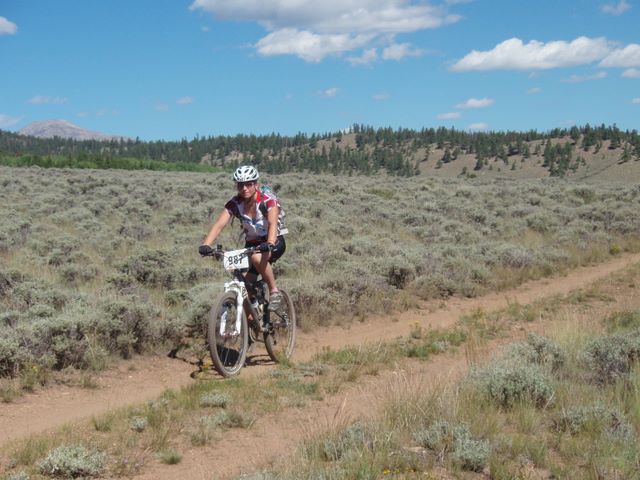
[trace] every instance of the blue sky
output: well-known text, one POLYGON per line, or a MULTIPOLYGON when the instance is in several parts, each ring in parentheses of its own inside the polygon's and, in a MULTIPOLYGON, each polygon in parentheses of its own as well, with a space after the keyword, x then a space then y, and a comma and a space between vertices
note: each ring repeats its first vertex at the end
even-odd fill
POLYGON ((624 129, 640 129, 640 0, 436 0, 57 0, 0 0, 0 129, 15 131, 36 120, 63 119, 90 130, 151 140, 191 139, 195 136, 278 133, 286 135, 340 130, 358 122, 376 127, 415 128, 444 126, 467 130, 546 130, 578 124, 615 124, 624 129))

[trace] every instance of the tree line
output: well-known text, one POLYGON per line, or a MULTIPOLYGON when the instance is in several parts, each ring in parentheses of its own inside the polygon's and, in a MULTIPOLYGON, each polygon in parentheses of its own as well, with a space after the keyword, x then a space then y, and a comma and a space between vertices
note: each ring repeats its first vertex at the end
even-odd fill
POLYGON ((551 139, 563 139, 571 144, 571 149, 599 149, 607 140, 609 149, 623 149, 623 160, 640 159, 640 137, 637 130, 621 130, 615 126, 578 126, 541 132, 534 130, 523 132, 470 132, 453 128, 393 129, 354 124, 349 130, 314 134, 299 133, 293 136, 283 136, 279 134, 259 135, 211 136, 175 141, 144 141, 137 139, 99 141, 66 139, 58 137, 47 139, 25 136, 0 130, 0 153, 7 158, 19 159, 27 155, 31 160, 13 160, 14 163, 29 162, 91 168, 138 168, 190 170, 186 165, 212 165, 223 168, 231 168, 239 163, 253 163, 271 173, 300 172, 346 174, 350 173, 371 174, 383 171, 393 175, 409 176, 419 173, 419 163, 427 158, 433 149, 445 151, 440 163, 455 161, 460 154, 473 154, 476 159, 475 170, 483 169, 490 159, 500 159, 507 163, 510 156, 519 155, 525 158, 542 152, 530 152, 530 142, 544 141, 544 167, 549 169, 550 175, 563 175, 578 164, 578 157, 572 157, 566 147, 551 147, 551 139), (355 140, 347 145, 343 140, 347 133, 355 140), (418 151, 425 153, 420 159, 418 151))

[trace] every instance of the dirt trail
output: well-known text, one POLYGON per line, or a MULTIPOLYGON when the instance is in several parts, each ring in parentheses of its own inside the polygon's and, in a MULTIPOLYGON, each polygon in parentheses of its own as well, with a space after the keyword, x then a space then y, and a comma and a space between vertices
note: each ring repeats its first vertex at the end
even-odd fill
MULTIPOLYGON (((194 382, 189 374, 194 371, 194 367, 181 361, 160 357, 149 357, 130 362, 100 377, 97 389, 90 390, 74 387, 56 387, 25 396, 10 404, 0 404, 0 444, 82 420, 114 408, 122 407, 154 398, 167 388, 177 388, 194 382)), ((295 360, 302 361, 310 358, 324 347, 335 349, 348 345, 384 340, 406 335, 417 321, 423 328, 452 326, 461 314, 481 308, 487 311, 507 306, 509 302, 527 303, 555 294, 563 294, 585 286, 633 263, 640 262, 640 254, 627 254, 603 264, 580 268, 564 276, 530 282, 511 290, 474 299, 453 299, 425 304, 422 308, 394 315, 371 317, 366 322, 354 324, 347 328, 333 327, 299 335, 296 351, 295 360)), ((258 451, 248 460, 238 460, 235 465, 228 460, 244 458, 225 450, 224 458, 217 458, 215 449, 201 448, 186 452, 180 466, 180 476, 185 479, 218 478, 267 463, 299 442, 305 432, 322 423, 333 422, 337 412, 345 412, 345 404, 351 414, 370 409, 361 400, 362 393, 355 391, 328 399, 320 406, 314 405, 313 412, 304 410, 289 412, 285 426, 276 414, 259 420, 246 434, 234 435, 238 453, 251 450, 258 451), (360 400, 349 401, 349 395, 360 400)), ((447 368, 461 368, 446 365, 446 356, 429 364, 429 375, 449 375, 447 368)), ((176 472, 169 467, 159 467, 141 477, 146 479, 175 478, 176 472)), ((250 367, 243 370, 242 375, 258 375, 265 371, 265 367, 250 367)))

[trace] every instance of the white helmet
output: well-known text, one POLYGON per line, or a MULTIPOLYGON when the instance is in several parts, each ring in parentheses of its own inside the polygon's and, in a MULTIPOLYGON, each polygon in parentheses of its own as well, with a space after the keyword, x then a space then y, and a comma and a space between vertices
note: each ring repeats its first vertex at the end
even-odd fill
POLYGON ((244 182, 255 181, 259 179, 259 173, 255 167, 246 165, 238 167, 234 173, 233 177, 235 182, 244 182))

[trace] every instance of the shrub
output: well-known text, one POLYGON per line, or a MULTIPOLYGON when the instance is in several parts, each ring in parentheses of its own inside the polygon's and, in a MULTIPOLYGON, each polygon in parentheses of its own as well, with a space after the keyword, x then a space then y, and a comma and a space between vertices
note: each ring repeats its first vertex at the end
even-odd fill
POLYGON ((251 415, 239 413, 237 412, 221 411, 213 417, 213 422, 217 425, 228 428, 248 428, 254 423, 254 419, 251 415))
POLYGON ((535 262, 535 254, 530 249, 515 245, 505 245, 498 249, 498 255, 500 264, 507 267, 516 268, 523 268, 532 266, 535 262))
POLYGON ((88 344, 86 334, 88 330, 86 319, 81 311, 70 311, 50 319, 43 319, 33 325, 33 343, 31 347, 34 354, 37 358, 43 357, 48 354, 53 355, 55 368, 61 369, 69 366, 78 367, 83 366, 88 344))
POLYGON ((543 407, 550 401, 553 395, 553 388, 550 381, 538 365, 522 361, 505 360, 495 361, 483 369, 472 371, 472 379, 481 392, 492 402, 504 408, 510 408, 521 402, 530 403, 538 407, 543 407))
POLYGON ((64 292, 60 289, 42 281, 36 281, 25 279, 20 282, 14 284, 11 297, 11 300, 16 307, 24 308, 28 308, 34 305, 42 304, 47 305, 59 310, 67 304, 70 298, 68 294, 64 292))
POLYGON ((153 231, 150 226, 143 224, 135 223, 128 221, 120 226, 117 231, 120 236, 131 238, 137 241, 142 241, 146 240, 152 236, 153 231))
POLYGON ((490 453, 490 446, 488 441, 475 439, 470 437, 463 437, 456 440, 452 457, 455 463, 457 464, 464 470, 479 472, 483 470, 487 464, 490 453))
POLYGON ((146 418, 144 417, 138 416, 134 416, 136 417, 132 417, 129 421, 129 424, 131 429, 137 432, 141 432, 145 430, 148 426, 148 422, 146 418))
POLYGON ((201 396, 200 401, 200 405, 203 407, 211 407, 224 408, 231 402, 231 398, 228 394, 224 393, 210 392, 201 396))
POLYGON ((161 452, 158 455, 161 462, 170 465, 175 465, 181 462, 182 456, 180 453, 173 450, 165 450, 161 452))
POLYGON ((55 449, 48 454, 44 461, 40 462, 39 469, 42 474, 58 478, 68 478, 95 477, 99 476, 103 473, 106 454, 96 451, 91 451, 82 446, 76 445, 71 446, 62 446, 55 449))
POLYGON ((92 319, 92 329, 98 336, 100 343, 106 347, 110 352, 117 352, 124 358, 129 358, 133 352, 141 353, 147 345, 154 342, 155 338, 152 320, 159 316, 158 309, 134 296, 106 299, 100 306, 99 314, 92 319))
POLYGON ((626 379, 632 367, 640 357, 640 329, 629 333, 612 335, 595 339, 587 344, 583 353, 583 357, 586 368, 591 372, 594 379, 599 383, 612 383, 619 379, 626 379))
POLYGON ((591 428, 599 432, 604 432, 611 438, 626 441, 632 441, 635 435, 633 426, 626 418, 624 414, 616 409, 611 409, 599 404, 591 406, 578 406, 561 410, 552 420, 553 426, 556 431, 576 435, 591 428))
POLYGON ((20 274, 17 272, 9 272, 0 270, 0 299, 1 299, 9 294, 17 280, 20 278, 20 274))
POLYGON ((610 332, 619 330, 640 329, 640 311, 636 310, 637 311, 627 311, 615 312, 605 319, 605 324, 610 332))
POLYGON ((210 311, 216 298, 216 292, 212 284, 206 284, 195 287, 188 292, 188 296, 189 300, 188 307, 185 312, 183 321, 189 334, 198 338, 206 338, 207 326, 210 311))
POLYGON ((202 446, 208 444, 214 437, 219 425, 218 420, 212 416, 204 416, 197 419, 190 434, 191 444, 198 446, 202 446))
POLYGON ((374 450, 376 441, 372 431, 364 424, 357 422, 338 432, 325 438, 321 446, 320 455, 324 460, 335 461, 345 457, 350 451, 359 451, 363 449, 374 450))
POLYGON ((11 376, 15 375, 18 366, 16 361, 18 357, 17 354, 20 346, 15 338, 4 337, 6 335, 0 335, 0 377, 7 376, 11 376))
POLYGON ((0 216, 0 253, 8 251, 11 247, 24 244, 29 236, 32 226, 31 221, 25 219, 15 214, 11 214, 8 216, 0 216))
POLYGON ((452 425, 448 422, 443 420, 438 420, 432 424, 429 428, 414 433, 414 438, 420 446, 431 450, 435 452, 440 461, 444 460, 446 456, 450 455, 454 462, 460 466, 463 470, 478 471, 482 471, 487 464, 490 452, 490 446, 488 441, 475 439, 471 435, 466 426, 462 425, 452 425))
POLYGON ((128 257, 124 263, 120 265, 119 270, 123 273, 130 276, 140 283, 151 286, 163 286, 170 289, 173 284, 173 280, 170 267, 173 264, 167 252, 156 250, 144 250, 128 257))
POLYGON ((556 344, 547 338, 533 333, 529 333, 525 342, 521 343, 511 344, 506 350, 505 356, 511 358, 523 360, 523 361, 549 367, 554 370, 560 368, 566 362, 566 356, 563 350, 556 344))
POLYGON ((20 471, 20 472, 11 473, 6 476, 0 477, 3 480, 30 480, 30 476, 25 472, 24 471, 20 471))
POLYGON ((64 280, 69 283, 82 282, 86 282, 95 278, 98 274, 98 269, 94 265, 82 263, 83 264, 71 263, 67 263, 59 269, 61 275, 64 280))

